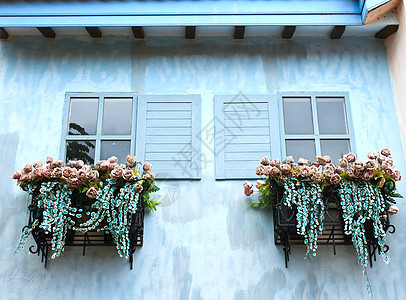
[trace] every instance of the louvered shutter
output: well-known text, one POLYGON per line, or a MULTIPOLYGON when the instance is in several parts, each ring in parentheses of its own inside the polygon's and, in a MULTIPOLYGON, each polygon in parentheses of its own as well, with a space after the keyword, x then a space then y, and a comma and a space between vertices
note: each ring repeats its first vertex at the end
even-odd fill
POLYGON ((276 98, 272 95, 261 95, 253 96, 239 95, 235 96, 215 96, 215 135, 216 179, 250 179, 259 177, 255 174, 255 169, 259 164, 259 160, 264 156, 271 156, 279 157, 280 153, 279 129, 278 112, 276 98))
POLYGON ((140 95, 138 103, 138 119, 136 141, 136 148, 137 160, 146 161, 152 164, 152 171, 161 179, 169 178, 176 179, 199 179, 201 172, 200 168, 201 152, 200 140, 197 138, 201 128, 200 113, 200 95, 140 95))

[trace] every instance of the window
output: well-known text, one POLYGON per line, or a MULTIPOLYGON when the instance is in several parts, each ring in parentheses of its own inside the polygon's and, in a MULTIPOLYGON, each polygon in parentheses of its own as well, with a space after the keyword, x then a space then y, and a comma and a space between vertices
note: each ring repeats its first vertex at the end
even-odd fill
POLYGON ((337 163, 342 154, 348 153, 353 148, 349 123, 347 118, 348 110, 347 97, 346 93, 334 94, 327 93, 311 94, 281 94, 278 101, 275 95, 259 95, 215 96, 215 143, 216 179, 242 179, 257 178, 254 171, 260 159, 264 156, 271 156, 271 158, 283 158, 290 155, 297 161, 301 157, 313 160, 316 155, 330 155, 333 161, 337 163))
POLYGON ((68 93, 66 97, 66 118, 64 122, 64 128, 62 157, 67 161, 80 159, 89 164, 93 164, 97 161, 106 159, 113 155, 118 157, 120 163, 125 163, 127 154, 132 153, 137 155, 137 161, 147 161, 153 164, 153 170, 159 178, 171 176, 172 178, 195 179, 200 177, 200 144, 196 138, 200 128, 200 96, 194 95, 148 95, 140 96, 130 93, 103 93, 99 94, 87 93, 68 93))
POLYGON ((296 161, 301 157, 313 160, 316 155, 329 155, 332 159, 333 163, 338 163, 339 158, 351 150, 350 128, 347 116, 348 107, 345 95, 321 94, 285 94, 281 96, 282 119, 281 123, 282 131, 283 154, 286 156, 292 156, 296 161))

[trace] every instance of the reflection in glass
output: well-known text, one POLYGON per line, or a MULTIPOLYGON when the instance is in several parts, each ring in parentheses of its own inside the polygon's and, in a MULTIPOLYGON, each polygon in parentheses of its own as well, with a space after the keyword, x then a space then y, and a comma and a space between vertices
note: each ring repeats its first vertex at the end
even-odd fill
POLYGON ((101 144, 101 160, 105 160, 112 156, 116 156, 118 159, 118 163, 126 163, 126 157, 130 152, 130 141, 102 141, 101 144))
POLYGON ((300 157, 307 159, 308 159, 313 162, 316 154, 315 147, 315 141, 313 140, 286 140, 286 156, 293 156, 294 159, 296 163, 300 157))
POLYGON ((97 126, 98 102, 98 98, 71 98, 70 107, 69 118, 69 122, 68 135, 95 135, 97 126))
POLYGON ((106 98, 104 101, 102 134, 111 135, 127 135, 131 134, 132 110, 132 98, 106 98))
POLYGON ((317 98, 317 110, 318 116, 319 130, 320 134, 347 134, 348 132, 345 111, 344 98, 326 98, 317 98))
POLYGON ((95 146, 96 142, 94 141, 67 141, 66 146, 66 163, 70 160, 81 160, 86 164, 94 164, 95 154, 95 146))
POLYGON ((322 155, 328 155, 331 157, 332 161, 335 165, 339 163, 339 159, 344 155, 350 152, 350 147, 349 140, 332 140, 322 139, 321 142, 321 149, 322 155))
POLYGON ((283 106, 284 120, 285 134, 313 134, 313 122, 311 104, 311 98, 283 98, 283 106))

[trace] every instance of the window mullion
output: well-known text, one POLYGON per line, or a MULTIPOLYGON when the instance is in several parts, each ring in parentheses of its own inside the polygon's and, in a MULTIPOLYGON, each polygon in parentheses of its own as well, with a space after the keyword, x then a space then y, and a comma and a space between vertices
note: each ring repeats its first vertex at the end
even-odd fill
POLYGON ((103 120, 104 102, 104 96, 100 96, 99 99, 98 119, 97 124, 96 140, 95 159, 95 163, 100 160, 101 148, 101 141, 103 120))
POLYGON ((313 124, 315 139, 315 143, 316 155, 321 155, 321 149, 319 133, 319 129, 317 113, 316 97, 313 93, 313 95, 311 95, 311 102, 312 110, 313 124))
POLYGON ((133 98, 133 102, 132 103, 133 107, 132 112, 132 121, 131 132, 131 136, 130 153, 134 155, 135 155, 136 151, 136 139, 137 121, 137 104, 138 106, 137 99, 139 99, 135 95, 131 98, 133 98))

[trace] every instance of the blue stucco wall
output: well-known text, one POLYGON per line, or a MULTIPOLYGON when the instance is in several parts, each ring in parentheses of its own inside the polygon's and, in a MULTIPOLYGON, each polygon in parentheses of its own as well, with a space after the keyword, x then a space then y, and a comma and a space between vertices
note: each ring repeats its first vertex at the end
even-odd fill
MULTIPOLYGON (((157 94, 174 94, 181 93, 200 94, 202 98, 202 128, 213 121, 213 96, 219 94, 262 94, 289 91, 348 91, 357 153, 363 157, 369 151, 390 145, 398 168, 405 174, 405 169, 384 44, 374 39, 355 37, 332 41, 326 38, 296 38, 291 41, 283 41, 278 38, 248 38, 243 41, 234 41, 223 38, 202 39, 187 41, 181 38, 150 38, 143 42, 126 37, 108 37, 95 41, 85 37, 45 40, 39 37, 16 37, 0 43, 0 213, 0 299, 179 299, 369 299, 361 271, 352 246, 339 246, 335 257, 331 247, 320 247, 314 261, 304 260, 305 246, 294 246, 289 267, 285 269, 282 248, 274 246, 271 210, 252 210, 243 194, 242 181, 215 181, 213 147, 202 146, 203 152, 210 162, 202 165, 202 180, 161 182, 162 189, 156 197, 163 202, 157 212, 146 216, 144 246, 135 252, 133 272, 112 248, 89 248, 85 257, 81 255, 82 249, 67 248, 62 257, 49 263, 49 268, 45 270, 38 257, 27 254, 27 249, 13 256, 21 230, 27 219, 27 195, 18 189, 10 178, 14 169, 20 169, 26 162, 44 158, 48 155, 59 157, 60 148, 65 92, 135 92, 157 94)), ((387 236, 393 262, 386 266, 379 258, 372 269, 367 269, 376 299, 406 299, 406 265, 403 257, 406 247, 402 242, 406 236, 405 205, 399 200, 400 213, 392 218, 397 230, 395 235, 387 236)), ((405 184, 400 182, 400 191, 406 194, 405 184)))

